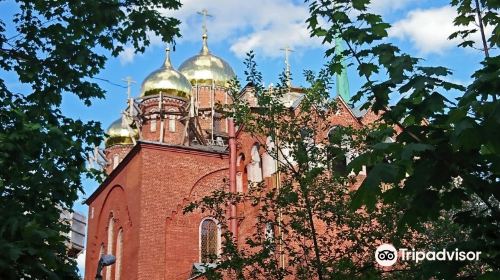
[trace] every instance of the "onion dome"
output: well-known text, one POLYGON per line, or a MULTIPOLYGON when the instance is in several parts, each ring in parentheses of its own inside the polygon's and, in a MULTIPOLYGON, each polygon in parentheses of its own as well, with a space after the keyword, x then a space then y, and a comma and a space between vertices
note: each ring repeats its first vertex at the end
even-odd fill
POLYGON ((184 98, 189 99, 191 92, 192 87, 190 83, 183 74, 173 68, 170 59, 170 50, 171 49, 167 48, 165 61, 162 67, 148 75, 142 84, 140 97, 159 94, 161 92, 171 96, 175 96, 184 98))
POLYGON ((108 136, 105 141, 105 146, 108 147, 115 145, 124 145, 133 144, 132 137, 136 138, 137 140, 138 134, 135 129, 132 136, 130 132, 128 128, 122 125, 122 118, 119 118, 110 125, 106 132, 108 136))
POLYGON ((227 86, 229 81, 235 77, 234 71, 229 64, 222 59, 210 53, 207 44, 207 35, 203 34, 203 45, 199 54, 192 57, 183 62, 179 68, 179 70, 193 85, 197 84, 202 85, 212 85, 212 83, 221 86, 227 86))

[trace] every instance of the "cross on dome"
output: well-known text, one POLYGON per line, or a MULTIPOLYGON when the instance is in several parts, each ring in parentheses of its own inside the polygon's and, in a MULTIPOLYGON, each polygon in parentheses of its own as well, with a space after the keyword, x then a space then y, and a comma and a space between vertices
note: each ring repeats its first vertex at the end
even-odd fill
POLYGON ((285 71, 286 81, 287 87, 291 87, 291 73, 289 59, 289 53, 295 51, 288 46, 284 47, 286 48, 279 49, 285 52, 285 65, 286 69, 285 71))
POLYGON ((204 35, 208 34, 207 33, 207 24, 206 26, 207 21, 207 17, 213 17, 212 15, 208 14, 208 10, 207 9, 203 9, 202 11, 197 12, 198 14, 202 16, 202 30, 204 35))
POLYGON ((197 13, 202 16, 202 33, 203 31, 202 37, 203 41, 202 48, 202 54, 207 54, 209 53, 207 41, 208 36, 207 33, 207 17, 213 17, 213 16, 209 14, 207 9, 203 9, 202 11, 198 12, 197 13))
POLYGON ((167 44, 166 50, 165 48, 166 54, 166 59, 165 57, 164 67, 167 68, 172 68, 172 66, 170 58, 170 48, 167 44))

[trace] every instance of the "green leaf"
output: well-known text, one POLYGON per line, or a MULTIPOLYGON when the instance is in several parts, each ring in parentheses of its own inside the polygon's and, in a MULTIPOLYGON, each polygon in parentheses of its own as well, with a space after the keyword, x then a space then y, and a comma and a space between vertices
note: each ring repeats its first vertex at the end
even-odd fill
POLYGON ((489 271, 491 272, 487 272, 481 275, 476 279, 480 280, 495 280, 500 278, 500 271, 489 271))
POLYGON ((394 182, 398 175, 400 171, 398 167, 391 164, 383 163, 375 165, 354 195, 353 200, 351 206, 354 209, 359 209, 362 205, 366 205, 368 209, 373 210, 377 201, 377 197, 381 194, 381 183, 390 183, 394 182))
POLYGON ((421 152, 426 151, 434 150, 434 148, 432 145, 420 143, 410 143, 408 144, 403 146, 403 148, 401 154, 401 159, 407 161, 412 160, 414 156, 418 156, 421 152))
POLYGON ((374 73, 378 73, 378 68, 375 64, 371 63, 363 63, 358 66, 358 70, 360 74, 368 77, 372 75, 374 73))
POLYGON ((368 3, 369 5, 370 0, 353 0, 352 3, 353 8, 360 11, 365 11, 367 8, 368 3))

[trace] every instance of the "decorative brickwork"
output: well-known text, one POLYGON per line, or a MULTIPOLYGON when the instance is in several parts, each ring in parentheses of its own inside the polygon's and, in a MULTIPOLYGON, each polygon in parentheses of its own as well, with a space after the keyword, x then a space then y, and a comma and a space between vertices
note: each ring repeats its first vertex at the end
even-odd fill
MULTIPOLYGON (((114 170, 110 164, 106 170, 109 176, 87 200, 89 207, 89 218, 85 280, 94 279, 102 244, 106 253, 108 247, 107 238, 109 219, 113 218, 113 233, 121 232, 122 245, 121 249, 120 270, 121 279, 162 279, 167 280, 188 279, 192 271, 193 264, 201 262, 200 226, 203 219, 207 217, 206 213, 197 212, 185 215, 181 211, 190 202, 208 195, 216 188, 228 188, 229 166, 228 148, 212 146, 184 146, 182 140, 184 136, 186 109, 187 102, 178 98, 166 97, 162 105, 164 112, 173 112, 176 122, 176 131, 169 131, 169 118, 165 118, 164 131, 164 143, 159 143, 160 123, 159 125, 158 97, 152 96, 142 101, 143 122, 141 130, 142 138, 135 146, 111 146, 106 151, 107 160, 112 163, 114 155, 119 155, 119 163, 114 170), (156 129, 151 129, 151 122, 154 118, 156 122, 156 129)), ((252 154, 252 149, 259 140, 242 130, 236 134, 237 150, 237 164, 236 168, 238 191, 248 191, 248 166, 255 163, 255 156, 265 158, 263 144, 252 154)), ((339 108, 328 123, 332 126, 349 126, 359 128, 376 119, 376 115, 368 115, 364 118, 358 118, 344 101, 338 99, 339 108)), ((243 240, 257 230, 264 230, 255 228, 257 209, 246 203, 241 203, 237 208, 239 240, 243 240)), ((211 116, 201 109, 210 106, 211 87, 198 87, 198 99, 201 105, 198 121, 205 131, 211 128, 211 116)), ((214 92, 217 101, 225 102, 225 92, 217 88, 214 92)), ((270 188, 275 185, 274 177, 266 175, 261 178, 270 188)), ((117 238, 115 238, 112 253, 117 255, 117 238)), ((224 122, 217 124, 220 130, 228 130, 224 122)), ((247 90, 244 97, 252 100, 251 91, 247 90)), ((115 268, 111 267, 111 279, 115 279, 115 268)), ((262 160, 257 163, 262 170, 262 160)), ((357 176, 361 182, 363 176, 357 176)), ((358 188, 359 183, 352 187, 358 188)))

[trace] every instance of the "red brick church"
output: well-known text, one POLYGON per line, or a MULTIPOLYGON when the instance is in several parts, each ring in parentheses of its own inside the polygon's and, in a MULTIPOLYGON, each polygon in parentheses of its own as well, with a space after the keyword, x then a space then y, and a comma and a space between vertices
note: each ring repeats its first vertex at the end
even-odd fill
MULTIPOLYGON (((221 247, 221 234, 218 222, 209 216, 197 212, 184 215, 181 211, 189 202, 210 194, 213 189, 226 185, 226 178, 234 178, 231 192, 245 192, 249 183, 260 182, 272 183, 276 169, 274 161, 250 135, 241 130, 236 130, 230 120, 221 118, 214 108, 215 103, 229 104, 233 101, 228 93, 228 83, 235 75, 230 65, 209 51, 205 32, 201 51, 181 64, 177 71, 171 64, 168 49, 163 66, 149 75, 143 82, 139 97, 130 101, 124 118, 120 118, 109 127, 105 144, 106 179, 86 201, 89 206, 85 280, 94 279, 101 254, 111 254, 116 256, 116 263, 103 271, 103 278, 107 280, 114 279, 191 279, 194 266, 206 262, 207 256, 217 254, 221 247)), ((374 114, 354 110, 339 96, 340 111, 331 121, 333 125, 348 125, 359 128, 373 119, 374 114)), ((245 219, 246 209, 232 209, 231 215, 238 215, 238 223, 235 219, 221 222, 235 222, 230 227, 240 240, 254 228, 253 219, 245 219)), ((284 103, 292 110, 299 106, 301 99, 301 88, 292 88, 284 103)), ((255 100, 251 88, 246 87, 240 95, 251 103, 255 100)))

